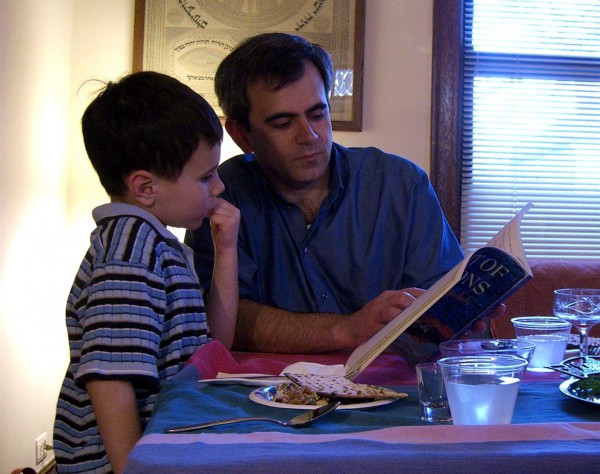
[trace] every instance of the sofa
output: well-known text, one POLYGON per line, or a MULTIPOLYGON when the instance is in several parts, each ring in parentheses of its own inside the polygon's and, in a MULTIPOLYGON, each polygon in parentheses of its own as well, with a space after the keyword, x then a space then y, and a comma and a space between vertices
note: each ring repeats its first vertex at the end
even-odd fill
MULTIPOLYGON (((496 338, 515 338, 515 333, 511 319, 520 316, 552 315, 553 293, 555 289, 572 287, 589 288, 600 288, 600 261, 583 260, 528 259, 534 277, 505 301, 506 309, 504 315, 491 321, 490 326, 492 336, 496 338)), ((600 324, 590 330, 590 336, 600 337, 600 324)))

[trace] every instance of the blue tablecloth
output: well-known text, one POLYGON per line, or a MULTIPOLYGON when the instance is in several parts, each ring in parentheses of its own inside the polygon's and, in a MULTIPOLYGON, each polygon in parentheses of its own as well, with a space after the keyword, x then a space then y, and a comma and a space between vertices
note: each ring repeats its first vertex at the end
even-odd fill
POLYGON ((127 469, 127 473, 166 472, 289 472, 399 472, 404 469, 408 472, 538 472, 546 468, 561 472, 600 472, 600 407, 568 398, 559 391, 557 382, 522 382, 512 425, 474 426, 433 425, 420 419, 416 388, 412 385, 392 387, 409 394, 408 398, 388 405, 358 410, 337 410, 312 426, 296 429, 258 422, 222 426, 191 434, 163 434, 164 428, 234 417, 251 416, 266 416, 284 419, 297 415, 300 411, 263 406, 247 399, 253 387, 198 385, 196 371, 191 366, 163 388, 151 420, 144 435, 131 454, 127 469))

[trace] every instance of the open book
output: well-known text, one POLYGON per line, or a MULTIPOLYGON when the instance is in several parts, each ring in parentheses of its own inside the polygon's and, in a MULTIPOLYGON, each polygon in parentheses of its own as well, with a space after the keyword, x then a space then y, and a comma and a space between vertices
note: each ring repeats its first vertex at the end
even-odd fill
POLYGON ((407 358, 429 358, 437 353, 439 343, 462 334, 479 318, 489 313, 529 280, 532 275, 523 247, 520 230, 521 218, 534 205, 529 203, 485 246, 469 254, 443 277, 421 295, 405 310, 351 354, 345 366, 345 376, 352 379, 394 342, 393 348, 407 358))

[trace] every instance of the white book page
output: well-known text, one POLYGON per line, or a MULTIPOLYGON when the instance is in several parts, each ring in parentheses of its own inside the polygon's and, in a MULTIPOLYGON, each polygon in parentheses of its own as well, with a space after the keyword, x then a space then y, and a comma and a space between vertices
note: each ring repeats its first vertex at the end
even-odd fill
POLYGON ((521 223, 523 216, 527 212, 533 207, 533 203, 530 202, 523 207, 500 232, 490 240, 486 246, 496 247, 501 249, 513 256, 530 275, 532 274, 524 250, 520 231, 521 223))
POLYGON ((443 295, 459 281, 472 254, 470 254, 427 290, 415 299, 413 303, 363 344, 353 351, 346 364, 346 375, 352 377, 357 375, 415 321, 423 314, 443 295))
MULTIPOLYGON (((445 294, 460 280, 469 261, 474 252, 473 251, 426 291, 419 296, 413 303, 373 336, 356 349, 351 354, 345 366, 347 377, 351 379, 357 375, 367 366, 401 334, 422 315, 445 294)), ((523 215, 534 205, 529 202, 520 212, 513 217, 495 237, 490 240, 486 246, 496 247, 512 255, 531 276, 531 271, 525 255, 520 236, 520 226, 523 215)))

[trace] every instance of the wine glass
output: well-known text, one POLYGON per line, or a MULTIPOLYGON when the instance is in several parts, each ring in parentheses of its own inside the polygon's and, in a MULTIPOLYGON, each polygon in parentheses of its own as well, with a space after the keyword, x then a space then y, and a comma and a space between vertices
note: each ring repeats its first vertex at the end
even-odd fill
POLYGON ((600 289, 576 288, 569 288, 565 289, 559 289, 554 291, 554 315, 557 317, 567 321, 577 328, 580 334, 580 357, 587 357, 588 353, 588 335, 589 329, 600 322, 600 289))

